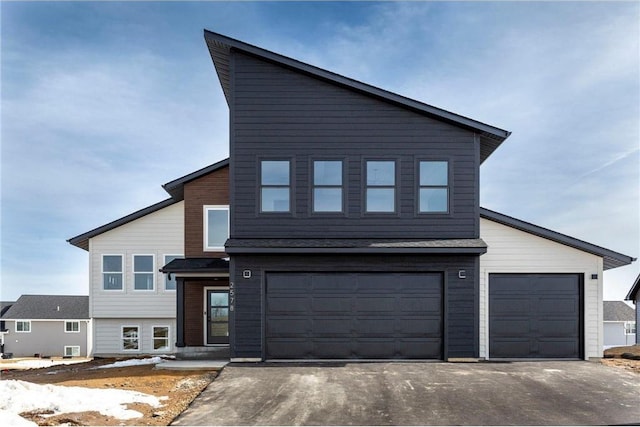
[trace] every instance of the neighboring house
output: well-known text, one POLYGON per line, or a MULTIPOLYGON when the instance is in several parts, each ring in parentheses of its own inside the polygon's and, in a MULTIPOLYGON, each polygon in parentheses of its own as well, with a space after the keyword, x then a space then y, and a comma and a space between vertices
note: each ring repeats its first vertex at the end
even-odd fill
POLYGON ((15 302, 4 301, 0 301, 0 355, 4 353, 4 339, 7 332, 5 322, 2 317, 11 306, 15 302))
POLYGON ((89 296, 49 295, 23 295, 0 317, 5 324, 7 330, 4 336, 4 354, 11 354, 15 357, 21 357, 38 355, 43 356, 88 356, 92 352, 90 339, 91 325, 88 308, 89 296))
POLYGON ((633 302, 635 306, 635 311, 636 333, 636 344, 640 344, 640 334, 637 333, 637 327, 640 323, 640 309, 639 305, 640 299, 640 273, 636 279, 625 299, 633 302))
POLYGON ((171 352, 227 348, 233 361, 258 361, 268 359, 359 359, 596 358, 602 356, 602 271, 631 263, 634 258, 495 212, 479 207, 479 166, 511 134, 501 129, 394 94, 206 30, 205 38, 230 110, 230 158, 163 185, 172 198, 68 241, 90 252, 91 308, 95 324, 96 351, 150 352, 155 334, 151 329, 162 311, 171 327, 171 352), (156 284, 175 279, 175 291, 168 293, 156 284), (173 308, 153 308, 165 296, 173 308), (184 255, 168 262, 167 255, 184 255), (166 219, 147 226, 161 215, 166 219))
POLYGON ((635 313, 632 307, 621 301, 603 301, 603 308, 604 334, 604 348, 633 345, 636 343, 636 328, 635 313))

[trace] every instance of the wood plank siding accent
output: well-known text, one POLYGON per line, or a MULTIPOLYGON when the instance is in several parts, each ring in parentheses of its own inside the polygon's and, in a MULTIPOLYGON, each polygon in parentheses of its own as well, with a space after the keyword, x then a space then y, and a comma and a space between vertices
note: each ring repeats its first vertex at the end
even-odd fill
MULTIPOLYGON (((437 255, 425 256, 383 255, 236 255, 231 258, 231 274, 235 295, 235 306, 231 314, 232 342, 231 347, 232 357, 243 358, 264 358, 264 308, 265 276, 269 272, 444 272, 444 325, 445 357, 478 357, 478 306, 477 291, 479 260, 478 256, 437 255), (243 278, 243 270, 251 270, 251 277, 247 279, 243 278), (458 277, 459 270, 465 270, 466 278, 462 279, 458 277)), ((389 293, 394 291, 393 283, 389 283, 389 293)))
POLYGON ((187 183, 184 186, 184 212, 185 256, 194 258, 205 257, 213 257, 217 258, 227 256, 223 253, 217 252, 204 251, 204 237, 203 206, 208 205, 229 205, 229 167, 224 167, 187 183))
POLYGON ((304 238, 315 237, 338 238, 478 238, 478 205, 479 138, 474 133, 383 100, 270 63, 239 52, 232 55, 233 101, 231 108, 231 133, 232 213, 231 236, 237 238, 304 238), (311 204, 311 167, 313 159, 343 159, 345 174, 345 212, 341 214, 313 214, 311 204), (263 158, 288 159, 292 160, 292 212, 287 214, 259 214, 259 161, 263 158), (363 168, 366 159, 388 159, 396 161, 397 214, 364 214, 363 168), (417 164, 418 160, 448 160, 450 167, 450 212, 446 214, 417 214, 417 164))

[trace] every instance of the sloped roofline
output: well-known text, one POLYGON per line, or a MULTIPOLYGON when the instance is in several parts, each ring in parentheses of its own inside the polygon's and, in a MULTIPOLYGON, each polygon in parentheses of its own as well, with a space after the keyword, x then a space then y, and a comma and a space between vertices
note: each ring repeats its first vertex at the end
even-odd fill
POLYGON ((228 105, 232 100, 230 77, 230 53, 233 49, 311 76, 375 97, 412 110, 470 130, 479 134, 481 141, 481 163, 512 133, 507 131, 437 107, 364 83, 294 59, 205 29, 204 36, 228 105))
POLYGON ((89 296, 85 295, 53 295, 31 294, 26 294, 20 296, 16 302, 1 316, 1 320, 74 320, 89 319, 89 296), (52 309, 58 305, 58 310, 52 309))
POLYGON ((629 292, 625 298, 625 300, 638 301, 638 293, 640 290, 640 274, 639 274, 636 279, 629 292))
POLYGON ((163 189, 169 193, 173 199, 184 200, 184 185, 189 182, 220 169, 229 165, 229 157, 220 161, 196 171, 162 185, 163 189))
POLYGON ((613 251, 554 231, 534 224, 530 223, 481 207, 480 210, 480 217, 541 237, 555 242, 599 256, 603 258, 604 270, 606 270, 630 264, 636 260, 636 258, 613 251))

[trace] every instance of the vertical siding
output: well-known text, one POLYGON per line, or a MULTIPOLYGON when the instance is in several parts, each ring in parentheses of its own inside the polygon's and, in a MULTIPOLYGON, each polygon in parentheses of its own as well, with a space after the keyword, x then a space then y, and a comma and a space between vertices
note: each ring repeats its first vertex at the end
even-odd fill
POLYGON ((175 318, 140 318, 120 319, 106 318, 94 319, 93 327, 94 331, 93 356, 98 357, 121 356, 134 356, 144 354, 165 354, 175 352, 176 332, 176 323, 175 318), (123 351, 121 341, 121 330, 122 326, 139 326, 139 331, 140 349, 137 351, 123 351), (170 350, 156 351, 153 348, 153 342, 152 335, 154 326, 169 326, 169 340, 170 350))
POLYGON ((603 295, 602 283, 603 271, 602 258, 519 230, 482 218, 480 222, 480 236, 488 245, 488 252, 480 257, 480 357, 488 357, 488 321, 488 279, 490 273, 577 273, 582 275, 584 286, 584 332, 585 358, 601 357, 603 345, 602 318, 603 295), (598 279, 591 279, 591 274, 598 274, 598 279))
POLYGON ((472 238, 478 235, 477 212, 477 176, 479 164, 478 148, 475 135, 471 132, 384 101, 236 52, 233 57, 233 102, 231 108, 231 165, 233 188, 232 236, 236 238, 305 237, 323 236, 341 238, 378 237, 401 238, 472 238), (345 215, 318 215, 311 212, 311 166, 313 158, 343 158, 347 178, 346 187, 347 201, 345 215), (291 214, 258 214, 258 161, 263 157, 290 158, 293 162, 291 214), (365 215, 363 201, 363 161, 368 158, 396 159, 398 203, 398 212, 394 214, 365 215), (416 215, 417 188, 416 163, 419 159, 449 160, 451 171, 451 212, 447 214, 416 215))
POLYGON ((164 264, 164 255, 184 255, 184 202, 179 202, 90 239, 90 314, 93 318, 164 317, 175 317, 176 291, 164 290, 165 276, 158 271, 164 264), (156 276, 154 291, 137 291, 133 289, 133 273, 132 258, 134 254, 154 255, 156 276), (124 271, 124 289, 120 291, 103 291, 102 274, 102 254, 123 255, 124 271))
POLYGON ((184 189, 184 219, 185 257, 223 257, 227 254, 216 252, 204 252, 204 229, 203 206, 208 205, 229 205, 229 167, 225 167, 185 184, 184 189))
POLYGON ((80 333, 66 333, 64 329, 65 325, 65 321, 55 320, 57 321, 31 320, 31 333, 15 333, 15 321, 6 321, 6 326, 8 330, 5 336, 5 353, 13 353, 13 357, 33 357, 35 353, 44 356, 64 356, 64 346, 80 346, 80 356, 87 356, 89 352, 87 346, 88 320, 79 320, 80 324, 80 333))

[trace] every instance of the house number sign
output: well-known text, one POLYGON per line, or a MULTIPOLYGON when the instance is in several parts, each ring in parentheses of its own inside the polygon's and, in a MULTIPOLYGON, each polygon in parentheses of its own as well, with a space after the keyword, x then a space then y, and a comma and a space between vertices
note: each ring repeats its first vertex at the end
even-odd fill
POLYGON ((234 311, 235 295, 234 283, 230 281, 229 286, 229 309, 230 311, 234 311))

